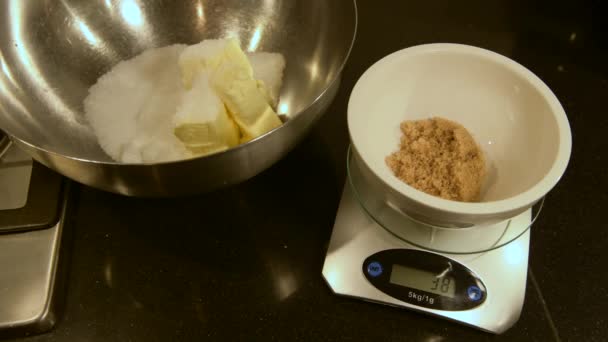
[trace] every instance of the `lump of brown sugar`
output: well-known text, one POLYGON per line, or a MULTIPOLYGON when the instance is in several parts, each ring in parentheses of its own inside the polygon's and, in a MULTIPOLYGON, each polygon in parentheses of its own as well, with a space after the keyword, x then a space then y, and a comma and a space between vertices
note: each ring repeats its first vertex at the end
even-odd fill
POLYGON ((417 189, 432 195, 451 200, 471 202, 479 199, 480 191, 485 174, 485 162, 482 151, 467 130, 460 124, 438 117, 429 119, 410 121, 404 121, 400 126, 402 134, 400 144, 400 149, 387 157, 385 161, 397 177, 411 186, 417 189))

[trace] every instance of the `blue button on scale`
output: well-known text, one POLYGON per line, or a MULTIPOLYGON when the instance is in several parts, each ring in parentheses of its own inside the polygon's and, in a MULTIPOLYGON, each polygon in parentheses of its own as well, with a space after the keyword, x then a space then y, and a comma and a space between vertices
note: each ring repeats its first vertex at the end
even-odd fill
POLYGON ((370 276, 375 277, 376 277, 382 274, 383 270, 383 269, 382 265, 378 262, 371 262, 367 267, 367 272, 370 276))
POLYGON ((470 300, 476 301, 480 300, 482 296, 482 292, 480 288, 474 285, 470 286, 469 286, 467 290, 467 294, 470 300))

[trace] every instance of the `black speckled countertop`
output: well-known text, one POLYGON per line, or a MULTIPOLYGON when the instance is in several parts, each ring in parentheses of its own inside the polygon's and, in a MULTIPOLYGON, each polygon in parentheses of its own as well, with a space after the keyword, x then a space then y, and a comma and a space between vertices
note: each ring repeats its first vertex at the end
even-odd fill
POLYGON ((71 257, 65 310, 53 331, 21 341, 168 341, 172 340, 355 341, 604 341, 608 340, 608 231, 605 218, 608 199, 608 117, 604 103, 608 96, 608 43, 605 20, 608 12, 602 1, 543 1, 531 3, 523 1, 360 1, 359 37, 344 74, 342 88, 331 108, 303 143, 278 164, 244 184, 211 194, 179 199, 147 200, 123 197, 80 186, 73 188, 71 257), (346 105, 351 88, 364 70, 381 57, 404 47, 431 42, 454 42, 476 45, 507 55, 532 70, 550 86, 564 106, 570 120, 574 140, 571 163, 562 181, 549 195, 540 218, 532 230, 529 279, 522 316, 518 323, 503 335, 496 336, 415 313, 333 295, 320 274, 345 177, 345 156, 348 144, 346 105))

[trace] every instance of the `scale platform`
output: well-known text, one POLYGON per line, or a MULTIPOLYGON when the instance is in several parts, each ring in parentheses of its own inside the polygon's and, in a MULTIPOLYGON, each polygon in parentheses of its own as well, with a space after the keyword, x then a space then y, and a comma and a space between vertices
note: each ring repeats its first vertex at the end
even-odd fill
POLYGON ((65 250, 64 218, 66 213, 67 192, 63 191, 63 178, 40 164, 33 162, 31 158, 13 145, 0 133, 0 319, 0 339, 28 336, 48 331, 56 324, 63 300, 66 268, 61 266, 65 258, 60 257, 60 250, 65 250))
POLYGON ((533 221, 531 209, 505 222, 483 229, 435 229, 412 221, 381 198, 370 192, 349 152, 348 168, 349 173, 337 214, 322 273, 334 293, 359 299, 413 310, 450 320, 492 333, 500 334, 515 324, 520 317, 525 295, 530 235, 529 228, 533 221))

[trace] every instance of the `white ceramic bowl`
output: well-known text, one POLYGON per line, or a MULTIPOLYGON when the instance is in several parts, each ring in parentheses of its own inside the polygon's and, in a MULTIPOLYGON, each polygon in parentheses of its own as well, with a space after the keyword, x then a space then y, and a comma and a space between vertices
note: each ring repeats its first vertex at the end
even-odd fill
POLYGON ((543 82, 525 67, 499 54, 475 47, 455 44, 428 44, 400 50, 385 57, 368 69, 357 82, 351 94, 348 106, 348 125, 352 143, 358 162, 393 205, 417 219, 437 226, 460 227, 491 223, 510 218, 528 209, 554 187, 566 169, 571 154, 571 134, 567 117, 557 98, 543 82), (417 190, 398 179, 385 163, 385 157, 398 149, 400 136, 399 124, 405 120, 428 118, 438 116, 460 123, 466 127, 483 149, 487 161, 488 173, 479 202, 467 203, 442 199, 417 190))

